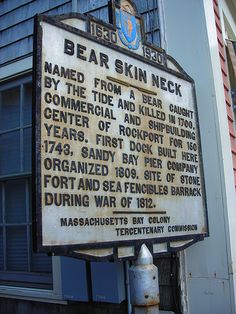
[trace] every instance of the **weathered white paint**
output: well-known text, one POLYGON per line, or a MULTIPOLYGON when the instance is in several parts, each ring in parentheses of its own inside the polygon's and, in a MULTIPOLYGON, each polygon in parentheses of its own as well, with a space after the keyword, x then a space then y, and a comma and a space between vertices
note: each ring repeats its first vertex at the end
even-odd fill
MULTIPOLYGON (((203 174, 201 170, 197 118, 195 107, 193 86, 191 82, 120 52, 113 53, 110 48, 44 22, 41 23, 43 33, 42 48, 41 111, 41 144, 42 214, 43 245, 87 244, 101 242, 160 238, 207 233, 206 218, 204 204, 203 174), (45 159, 51 161, 53 157, 60 161, 96 163, 105 168, 105 174, 101 176, 101 168, 96 174, 69 172, 61 166, 54 169, 45 166, 45 159), (77 110, 66 109, 51 100, 53 96, 71 98, 93 104, 110 112, 110 116, 77 110), (76 69, 84 79, 80 82, 62 78, 61 76, 45 70, 45 62, 52 65, 52 69, 57 65, 66 69, 76 69), (80 206, 67 203, 58 207, 54 201, 50 202, 52 193, 72 196, 78 193, 88 201, 80 206), (75 140, 62 136, 61 129, 72 127, 86 135, 82 140, 75 140), (73 121, 66 124, 59 119, 58 110, 79 114, 80 119, 78 125, 73 121), (87 176, 97 182, 98 188, 90 190, 78 189, 79 182, 87 176), (137 192, 132 183, 156 186, 158 197, 153 193, 137 192), (101 160, 95 156, 90 157, 82 153, 85 149, 92 152, 97 149, 107 150, 109 158, 101 160), (202 195, 177 195, 172 192, 176 187, 199 190, 202 195), (145 138, 124 134, 120 130, 121 126, 126 128, 144 131, 145 138), (51 178, 60 179, 60 176, 71 176, 72 180, 60 187, 53 186, 51 178), (183 163, 185 167, 191 166, 195 171, 168 169, 169 163, 183 163), (68 83, 84 89, 84 94, 78 98, 67 87, 68 83), (97 206, 95 199, 101 195, 109 199, 113 197, 112 204, 97 206), (152 80, 153 75, 163 79, 166 85, 162 88, 155 86, 152 80), (179 133, 191 132, 190 139, 183 135, 170 135, 169 128, 177 128, 179 133), (164 129, 158 131, 150 127, 150 121, 164 123, 164 129), (124 109, 118 106, 120 99, 134 103, 132 107, 124 109), (198 183, 183 183, 183 176, 198 178, 198 183), (94 93, 111 97, 110 103, 100 101, 94 93), (146 146, 142 151, 131 148, 131 141, 146 146), (53 140, 60 144, 63 152, 56 150, 48 143, 53 140), (122 176, 116 167, 125 168, 130 171, 132 175, 122 176), (76 56, 77 43, 83 46, 82 58, 76 56), (88 60, 92 50, 96 52, 97 64, 88 60), (126 64, 131 66, 132 75, 121 73, 126 64), (65 38, 75 47, 65 53, 65 38), (144 162, 151 157, 157 158, 159 166, 144 162), (170 156, 164 157, 158 148, 168 148, 170 156), (146 173, 155 170, 158 176, 147 179, 146 173), (102 130, 99 126, 101 121, 107 121, 108 130, 102 130), (100 55, 107 56, 107 65, 100 64, 100 55), (138 205, 140 198, 147 199, 151 202, 146 205, 138 205), (129 206, 122 206, 123 197, 131 199, 129 206), (131 115, 137 118, 137 123, 125 120, 131 115), (166 178, 169 173, 174 175, 173 182, 168 182, 166 178), (119 144, 103 143, 109 137, 119 144), (110 222, 104 224, 93 222, 103 218, 110 222), (196 150, 191 150, 187 143, 196 144, 196 150), (56 125, 57 132, 50 132, 45 123, 53 129, 56 125), (112 182, 112 188, 106 189, 107 181, 112 182), (169 122, 169 114, 174 117, 175 122, 169 122), (147 109, 149 113, 143 113, 139 106, 147 109), (124 155, 131 157, 132 161, 125 161, 124 155), (146 232, 157 226, 159 231, 146 232), (175 226, 187 226, 180 230, 176 230, 175 226), (51 116, 52 110, 57 114, 53 120, 51 116), (140 77, 140 69, 147 79, 140 77), (187 153, 189 157, 186 161, 183 155, 187 153), (183 119, 189 126, 182 126, 183 119), (175 138, 179 140, 177 144, 172 143, 175 138), (107 90, 110 83, 111 91, 107 90), (66 220, 66 225, 61 224, 66 220), (138 211, 135 215, 132 211, 138 211)), ((180 246, 182 242, 174 246, 180 246)))

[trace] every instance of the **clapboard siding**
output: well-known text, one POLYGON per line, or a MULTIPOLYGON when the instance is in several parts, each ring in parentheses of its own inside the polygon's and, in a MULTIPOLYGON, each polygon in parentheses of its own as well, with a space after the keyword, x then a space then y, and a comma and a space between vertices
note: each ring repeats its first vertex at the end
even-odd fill
MULTIPOLYGON (((15 24, 15 23, 6 29, 1 31, 0 32, 0 47, 4 47, 4 46, 17 41, 24 38, 24 37, 32 35, 33 31, 33 17, 27 17, 26 19, 19 23, 15 24)), ((43 11, 42 10, 37 13, 53 14, 60 14, 68 12, 72 11, 71 10, 71 2, 67 0, 65 4, 61 4, 55 8, 49 10, 43 11)), ((3 17, 0 17, 1 22, 3 17)))
POLYGON ((22 23, 16 25, 11 27, 4 31, 0 32, 0 47, 3 47, 19 40, 20 39, 22 39, 27 36, 32 35, 33 31, 33 26, 34 22, 32 17, 30 20, 23 21, 22 23))
POLYGON ((144 24, 145 32, 149 32, 159 30, 159 24, 158 15, 158 11, 156 10, 154 10, 150 12, 146 12, 142 14, 142 16, 144 20, 144 24))
POLYGON ((94 11, 100 9, 98 8, 106 7, 108 4, 108 0, 79 0, 77 1, 78 11, 80 13, 85 13, 94 11))
MULTIPOLYGON (((159 47, 161 45, 160 40, 160 34, 158 9, 158 5, 157 0, 135 0, 134 2, 136 5, 139 14, 143 17, 144 25, 144 30, 146 34, 146 37, 148 41, 155 44, 159 47)), ((102 0, 98 1, 94 0, 78 0, 78 10, 80 13, 84 13, 88 12, 92 15, 109 23, 108 9, 107 8, 108 4, 108 0, 102 0)))
MULTIPOLYGON (((35 14, 42 13, 50 15, 67 13, 72 11, 72 0, 22 0, 6 0, 0 3, 0 65, 10 62, 29 54, 32 53, 33 31, 33 19, 35 14)), ((137 0, 135 1, 138 10, 142 15, 144 19, 144 26, 148 41, 159 46, 160 44, 160 38, 157 1, 145 0, 141 1, 137 0)), ((77 0, 77 9, 79 13, 88 13, 106 22, 109 22, 108 0, 77 0)))
POLYGON ((70 13, 71 11, 71 2, 68 2, 63 5, 57 7, 46 12, 44 12, 45 14, 50 15, 57 15, 61 14, 70 13))
POLYGON ((143 1, 138 0, 134 0, 134 4, 135 3, 138 10, 138 12, 142 14, 142 13, 151 11, 156 8, 158 7, 158 0, 141 0, 143 1))
MULTIPOLYGON (((108 5, 108 0, 78 0, 77 3, 79 12, 82 13, 84 13, 98 9, 104 6, 108 5)), ((139 13, 149 12, 150 11, 158 7, 157 0, 135 0, 134 3, 135 3, 139 13)))
MULTIPOLYGON (((33 50, 33 18, 26 22, 30 22, 28 30, 26 35, 19 39, 16 38, 16 41, 11 41, 5 46, 0 49, 0 65, 25 56, 25 55, 29 55, 33 50)), ((70 4, 66 4, 64 5, 59 7, 48 12, 47 14, 49 15, 62 14, 68 12, 70 12, 70 8, 71 8, 70 4)), ((25 28, 24 28, 22 32, 23 33, 25 28)), ((21 27, 18 28, 21 29, 21 27)), ((18 31, 18 29, 15 30, 18 31)))
POLYGON ((30 36, 26 38, 19 41, 20 42, 13 43, 6 47, 1 49, 0 52, 0 64, 3 64, 12 60, 20 58, 26 55, 27 55, 33 51, 33 36, 30 36))
MULTIPOLYGON (((38 13, 42 13, 50 15, 61 14, 71 12, 71 0, 41 1, 37 0, 26 4, 25 7, 21 6, 10 12, 5 14, 0 17, 0 26, 3 30, 0 33, 0 65, 5 63, 10 62, 29 54, 33 52, 33 33, 34 15, 38 13), (6 17, 8 21, 4 26, 4 21, 6 21, 6 17)), ((11 2, 10 0, 5 2, 11 2)))
POLYGON ((28 3, 35 1, 36 0, 16 0, 14 1, 4 1, 0 2, 0 16, 18 8, 27 4, 28 3))
POLYGON ((109 23, 109 15, 107 7, 103 7, 105 8, 99 8, 101 9, 94 10, 88 13, 91 15, 108 23, 109 23))
POLYGON ((36 0, 25 5, 16 10, 10 12, 1 17, 0 22, 0 31, 1 31, 26 20, 33 17, 35 14, 49 11, 54 8, 61 5, 72 1, 70 0, 64 1, 66 0, 46 1, 36 0))
POLYGON ((78 0, 77 2, 78 8, 78 12, 81 13, 88 13, 93 16, 104 21, 108 23, 109 21, 108 2, 108 0, 101 0, 97 1, 93 0, 88 1, 86 0, 78 0))
MULTIPOLYGON (((61 14, 67 13, 72 11, 72 5, 71 0, 57 0, 49 1, 51 0, 20 1, 14 0, 16 1, 5 1, 1 3, 0 30, 0 65, 10 62, 29 54, 32 53, 33 41, 33 26, 34 22, 33 19, 35 14, 42 13, 50 15, 61 14)), ((83 0, 78 0, 77 4, 78 12, 83 13, 89 12, 92 15, 107 22, 108 22, 108 8, 107 10, 108 0, 93 1, 83 0)))

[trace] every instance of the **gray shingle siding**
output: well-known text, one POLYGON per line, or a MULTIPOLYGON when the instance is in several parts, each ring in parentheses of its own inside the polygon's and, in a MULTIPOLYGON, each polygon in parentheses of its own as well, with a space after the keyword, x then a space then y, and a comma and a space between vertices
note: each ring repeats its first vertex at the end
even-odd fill
POLYGON ((7 0, 0 4, 0 65, 13 61, 16 59, 21 58, 32 53, 33 49, 33 21, 35 14, 39 13, 52 14, 59 14, 71 12, 71 0, 37 0, 31 1, 21 0, 7 0))
MULTIPOLYGON (((35 14, 42 13, 50 15, 70 13, 74 9, 81 13, 88 13, 106 22, 109 22, 108 9, 108 0, 27 0, 6 0, 0 3, 0 66, 4 64, 9 63, 32 53, 33 47, 33 27, 35 14)), ((148 0, 135 0, 138 10, 144 17, 144 27, 149 41, 157 44, 160 42, 159 25, 156 0, 152 1, 148 0)))

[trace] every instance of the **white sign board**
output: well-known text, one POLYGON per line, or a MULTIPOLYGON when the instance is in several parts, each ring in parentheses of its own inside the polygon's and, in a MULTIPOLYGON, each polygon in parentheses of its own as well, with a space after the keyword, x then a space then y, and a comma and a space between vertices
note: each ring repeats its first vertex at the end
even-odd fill
POLYGON ((44 18, 39 23, 36 92, 36 181, 37 215, 40 228, 40 248, 53 251, 60 247, 87 248, 110 246, 122 246, 139 241, 148 242, 179 241, 185 239, 202 238, 207 235, 207 226, 204 187, 197 116, 193 81, 186 75, 155 63, 133 53, 104 42, 60 22, 44 18))

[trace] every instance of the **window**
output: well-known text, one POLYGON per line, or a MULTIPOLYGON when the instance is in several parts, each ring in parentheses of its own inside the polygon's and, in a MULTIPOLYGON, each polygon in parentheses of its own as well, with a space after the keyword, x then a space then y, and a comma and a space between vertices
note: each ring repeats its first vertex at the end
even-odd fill
POLYGON ((32 102, 32 90, 31 77, 25 77, 15 81, 9 82, 0 86, 0 284, 28 287, 51 288, 52 281, 51 270, 52 272, 51 258, 44 254, 37 254, 32 251, 32 221, 31 188, 31 140, 32 128, 31 124, 32 102))

